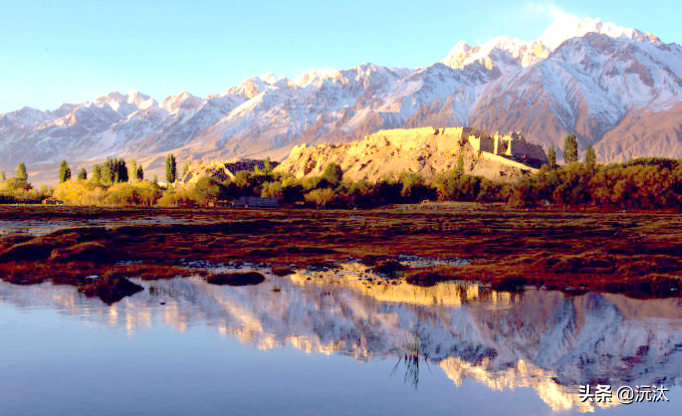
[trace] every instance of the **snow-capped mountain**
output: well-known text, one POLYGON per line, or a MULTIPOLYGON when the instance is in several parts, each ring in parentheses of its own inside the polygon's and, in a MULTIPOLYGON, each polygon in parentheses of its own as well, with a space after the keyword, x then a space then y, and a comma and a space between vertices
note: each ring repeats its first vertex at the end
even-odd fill
POLYGON ((113 93, 82 104, 65 104, 53 111, 41 111, 28 108, 0 115, 0 169, 11 170, 20 161, 28 163, 29 173, 44 169, 47 183, 57 177, 52 168, 62 159, 87 167, 110 156, 135 157, 150 171, 161 170, 166 153, 174 152, 179 160, 270 156, 281 161, 295 145, 351 141, 385 128, 464 125, 502 132, 521 130, 528 141, 562 149, 565 136, 576 132, 581 148, 594 144, 600 162, 620 161, 639 156, 682 157, 682 121, 678 116, 682 99, 682 48, 676 44, 667 44, 650 34, 593 19, 582 21, 557 21, 538 40, 527 42, 502 36, 476 47, 460 41, 441 62, 417 69, 389 68, 367 63, 348 70, 311 71, 292 80, 269 73, 246 81, 204 99, 184 92, 159 102, 139 93, 113 93))

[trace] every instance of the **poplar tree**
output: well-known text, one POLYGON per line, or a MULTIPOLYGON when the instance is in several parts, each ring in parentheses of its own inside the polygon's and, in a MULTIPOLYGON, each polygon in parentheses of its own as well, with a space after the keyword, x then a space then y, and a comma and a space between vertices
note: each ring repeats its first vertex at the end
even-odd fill
POLYGON ((586 159, 585 161, 588 166, 595 166, 597 160, 595 151, 592 145, 589 145, 586 150, 586 159))
POLYGON ((175 156, 172 154, 168 154, 166 161, 166 181, 169 185, 176 181, 177 172, 177 168, 175 156))
POLYGON ((100 165, 96 164, 93 166, 92 173, 92 179, 93 181, 98 183, 101 182, 102 178, 102 174, 100 165))
POLYGON ((547 164, 549 169, 552 170, 556 168, 556 152, 554 148, 554 146, 550 146, 548 150, 547 157, 548 161, 547 164))
POLYGON ((66 160, 62 160, 59 171, 59 183, 63 183, 66 182, 71 179, 71 171, 69 166, 66 160))
POLYGON ((578 162, 578 147, 577 138, 575 134, 573 134, 566 137, 565 141, 564 150, 564 158, 566 163, 578 162))
POLYGON ((26 167, 24 163, 23 162, 19 162, 17 168, 17 178, 26 181, 28 178, 26 167))
POLYGON ((142 181, 144 178, 144 174, 142 165, 138 165, 135 174, 135 176, 138 181, 142 181))
POLYGON ((131 180, 135 180, 137 177, 137 164, 135 159, 131 159, 130 161, 130 165, 128 168, 128 176, 131 180))
POLYGON ((87 172, 85 168, 81 168, 81 169, 78 174, 77 178, 80 180, 84 181, 87 180, 87 172))

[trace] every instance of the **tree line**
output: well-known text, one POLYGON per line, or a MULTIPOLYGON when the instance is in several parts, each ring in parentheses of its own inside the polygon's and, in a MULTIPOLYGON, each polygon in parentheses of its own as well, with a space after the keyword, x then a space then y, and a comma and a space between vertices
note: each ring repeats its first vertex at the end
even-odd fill
MULTIPOLYGON (((79 170, 77 182, 71 181, 71 170, 66 161, 62 162, 59 171, 60 186, 58 194, 66 200, 77 200, 82 204, 95 203, 160 205, 167 206, 198 206, 221 200, 230 200, 243 196, 255 196, 275 198, 282 204, 345 208, 354 207, 375 207, 389 204, 412 203, 428 200, 453 201, 497 202, 529 207, 554 206, 572 207, 593 206, 611 209, 682 209, 682 161, 663 158, 639 158, 628 162, 605 165, 598 164, 593 147, 586 148, 585 162, 578 162, 578 148, 575 134, 566 138, 564 149, 565 166, 556 164, 556 153, 551 146, 548 152, 548 163, 532 174, 524 176, 512 183, 464 174, 463 161, 459 158, 455 169, 428 179, 411 172, 384 176, 375 181, 344 181, 341 166, 330 163, 319 177, 297 178, 290 174, 274 172, 268 162, 262 169, 256 166, 252 171, 236 171, 234 179, 223 182, 210 178, 204 178, 193 184, 170 186, 165 192, 154 182, 144 181, 144 170, 135 161, 113 158, 93 167, 89 180, 86 169, 79 170)), ((7 201, 7 191, 3 194, 1 190, 11 188, 26 193, 31 190, 24 163, 19 163, 16 178, 5 179, 3 173, 0 177, 0 194, 5 196, 0 202, 7 201)), ((166 157, 166 179, 169 186, 177 181, 177 165, 174 154, 166 157)), ((184 176, 189 165, 185 163, 184 176)))

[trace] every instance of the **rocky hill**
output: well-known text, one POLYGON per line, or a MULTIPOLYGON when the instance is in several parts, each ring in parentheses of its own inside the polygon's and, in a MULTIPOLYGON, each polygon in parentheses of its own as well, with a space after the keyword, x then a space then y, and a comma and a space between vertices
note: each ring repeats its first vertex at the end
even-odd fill
POLYGON ((11 174, 19 161, 26 162, 33 183, 56 183, 59 162, 66 158, 76 170, 112 157, 136 158, 147 174, 163 176, 165 154, 173 152, 180 162, 193 159, 218 160, 239 157, 284 159, 296 145, 351 142, 383 129, 403 128, 469 126, 490 131, 523 131, 528 141, 547 147, 554 144, 561 160, 564 137, 576 132, 582 155, 587 145, 594 145, 600 163, 620 161, 639 156, 682 157, 682 119, 678 116, 682 99, 682 47, 665 43, 652 34, 591 19, 569 25, 553 24, 540 39, 528 42, 501 36, 477 47, 460 41, 442 61, 418 69, 392 68, 366 63, 351 69, 308 72, 292 80, 268 74, 250 79, 204 99, 184 92, 159 102, 135 91, 127 95, 113 93, 82 104, 65 104, 50 112, 27 108, 0 115, 0 168, 11 174))
POLYGON ((432 177, 457 167, 458 159, 462 156, 465 173, 501 180, 510 180, 532 171, 547 161, 546 157, 540 146, 529 145, 521 136, 498 136, 500 142, 498 152, 494 151, 493 146, 479 145, 487 140, 492 143, 493 138, 487 135, 474 139, 470 128, 420 128, 418 129, 405 129, 383 130, 368 136, 361 140, 343 144, 318 145, 312 146, 301 145, 294 148, 289 156, 274 171, 291 173, 298 177, 321 175, 328 164, 333 163, 340 165, 346 179, 375 181, 383 176, 405 172, 416 173, 424 177, 432 177), (501 147, 509 150, 507 156, 501 147), (506 147, 511 140, 511 148, 506 147))
MULTIPOLYGON (((252 171, 256 167, 264 170, 266 162, 262 160, 242 159, 228 159, 230 160, 203 162, 204 163, 190 165, 187 172, 178 181, 182 183, 194 183, 203 177, 210 177, 220 182, 224 182, 235 178, 236 173, 243 170, 252 171)), ((279 163, 272 161, 271 167, 276 167, 279 163)))

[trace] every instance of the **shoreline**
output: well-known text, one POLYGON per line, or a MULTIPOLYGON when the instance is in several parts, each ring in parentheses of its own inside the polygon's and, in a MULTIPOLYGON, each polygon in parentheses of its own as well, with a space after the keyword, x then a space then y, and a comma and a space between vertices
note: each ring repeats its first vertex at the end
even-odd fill
POLYGON ((22 284, 38 283, 46 280, 79 287, 84 293, 114 302, 121 299, 106 292, 124 292, 136 289, 125 283, 128 277, 155 279, 194 274, 209 276, 212 272, 206 267, 187 267, 192 261, 219 264, 255 263, 278 267, 335 267, 354 259, 373 268, 383 270, 387 279, 400 279, 412 284, 427 286, 446 280, 469 280, 491 285, 492 289, 515 292, 529 286, 578 294, 588 291, 620 293, 637 298, 679 297, 682 286, 682 216, 669 213, 517 210, 474 203, 406 205, 367 210, 329 210, 139 209, 107 209, 68 207, 0 207, 0 221, 63 222, 69 226, 34 237, 26 235, 0 237, 0 275, 4 281, 22 284), (401 270, 393 263, 402 255, 425 258, 470 259, 470 264, 438 265, 401 270), (96 219, 100 225, 87 224, 96 219), (89 282, 85 277, 98 275, 89 282))

